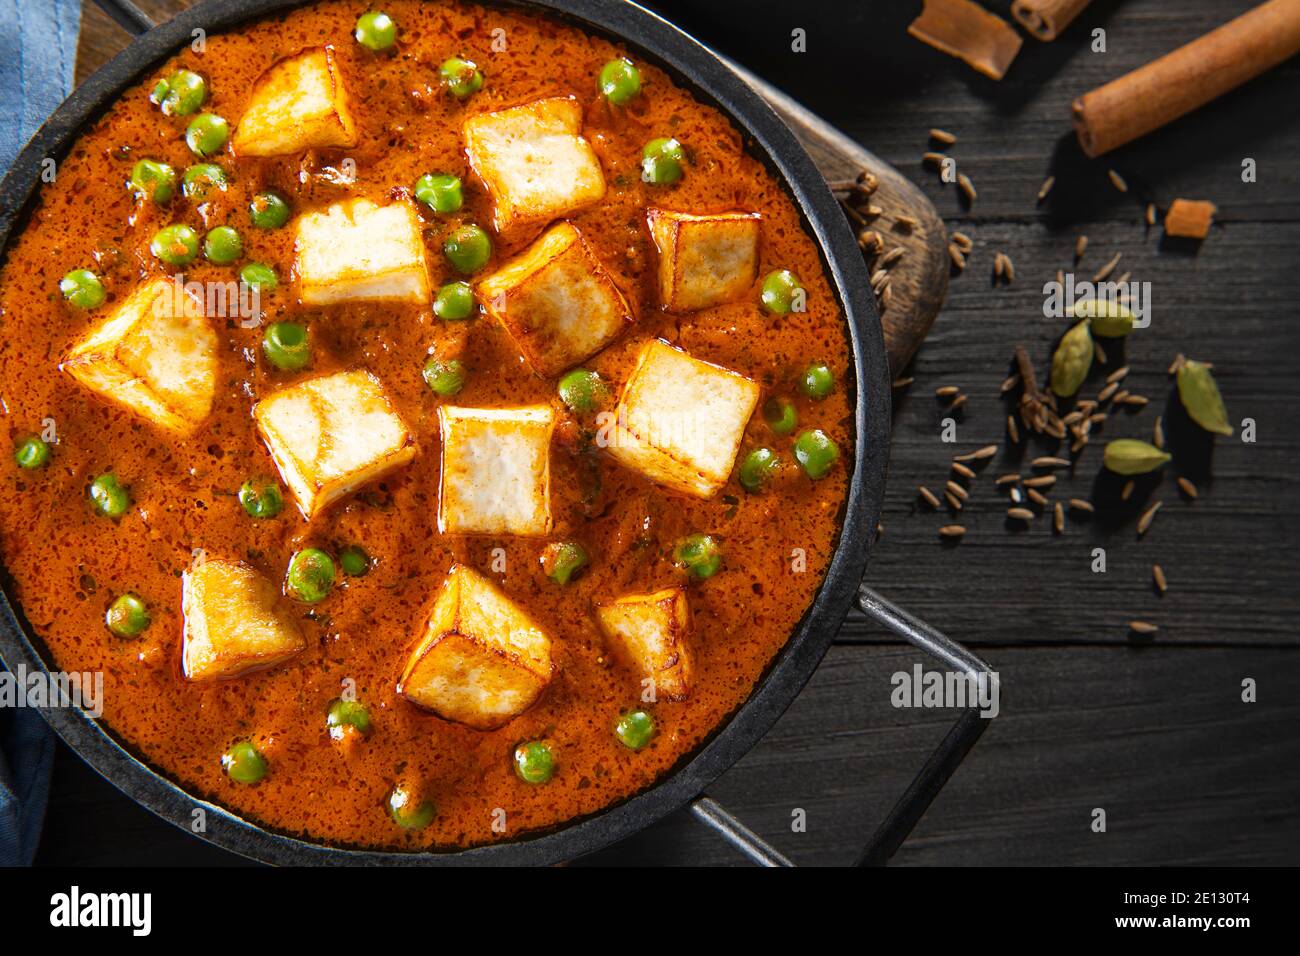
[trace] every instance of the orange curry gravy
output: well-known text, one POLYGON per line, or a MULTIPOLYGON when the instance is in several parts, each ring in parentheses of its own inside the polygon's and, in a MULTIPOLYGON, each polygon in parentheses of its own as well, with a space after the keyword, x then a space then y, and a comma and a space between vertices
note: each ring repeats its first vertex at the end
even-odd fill
MULTIPOLYGON (((12 242, 0 278, 0 456, 0 546, 12 593, 62 669, 104 671, 106 724, 144 759, 194 792, 272 828, 326 843, 410 849, 491 843, 494 808, 506 809, 509 837, 592 813, 645 788, 680 761, 743 701, 812 601, 833 552, 852 458, 851 409, 843 383, 850 361, 842 314, 793 203, 727 119, 639 60, 643 93, 624 109, 611 108, 595 89, 600 66, 625 50, 550 19, 465 4, 385 1, 400 30, 396 52, 375 55, 351 39, 358 5, 328 1, 211 38, 203 55, 187 49, 123 95, 60 162, 56 182, 42 186, 31 221, 12 242), (637 323, 587 365, 618 387, 643 342, 655 335, 794 400, 802 427, 821 427, 840 445, 841 459, 827 478, 812 482, 793 464, 792 436, 775 436, 756 412, 740 452, 767 443, 786 463, 773 487, 748 495, 734 478, 710 501, 674 495, 584 446, 551 381, 535 375, 494 319, 442 323, 428 307, 354 303, 309 310, 295 300, 292 229, 253 229, 246 208, 254 192, 271 187, 290 200, 295 215, 359 195, 382 204, 405 196, 425 171, 454 172, 466 182, 464 208, 446 217, 420 207, 434 288, 455 277, 441 252, 443 236, 461 222, 491 223, 491 202, 469 169, 459 131, 466 116, 554 95, 576 95, 585 106, 585 134, 600 158, 609 187, 605 201, 571 217, 629 298, 637 323), (64 354, 147 277, 176 273, 148 253, 151 235, 168 222, 239 228, 248 260, 274 264, 281 284, 262 298, 267 322, 293 317, 310 325, 314 360, 301 372, 279 372, 260 355, 261 330, 220 317, 218 394, 210 418, 192 438, 179 440, 83 388, 58 369, 64 354), (551 452, 552 540, 579 539, 592 564, 564 588, 545 577, 538 560, 546 539, 447 537, 436 530, 439 473, 438 398, 420 378, 429 351, 460 356, 471 371, 457 406, 554 404, 561 415, 551 452), (155 82, 184 66, 208 79, 208 110, 237 123, 256 77, 284 55, 333 43, 359 128, 357 148, 262 160, 218 155, 233 184, 201 213, 181 193, 163 208, 137 201, 125 185, 136 160, 153 157, 182 171, 195 161, 182 140, 188 117, 165 117, 148 99, 155 82), (416 460, 305 522, 291 502, 275 520, 251 521, 235 497, 246 478, 277 473, 249 414, 256 400, 303 378, 360 366, 378 375, 420 445, 416 460), (552 636, 556 674, 538 704, 499 730, 482 733, 423 712, 396 695, 395 684, 450 566, 465 562, 490 577, 552 636), (367 577, 345 578, 320 605, 295 604, 308 649, 279 667, 224 681, 188 682, 180 676, 181 574, 197 553, 244 561, 279 582, 294 551, 311 546, 337 551, 359 542, 376 561, 367 577), (658 725, 652 744, 637 753, 622 746, 611 730, 619 714, 640 705, 638 676, 606 656, 591 602, 687 582, 669 556, 675 540, 690 532, 710 532, 723 542, 724 569, 689 586, 697 674, 689 700, 648 705, 658 725), (806 313, 770 317, 759 304, 758 284, 740 301, 677 317, 659 310, 644 208, 649 204, 695 213, 741 210, 762 213, 759 275, 788 267, 809 289, 806 313), (640 150, 648 139, 678 137, 691 156, 682 181, 664 188, 639 181, 640 150), (371 735, 331 739, 324 716, 349 677, 373 719, 371 735), (148 601, 153 624, 135 640, 110 635, 103 620, 112 598, 129 590, 148 601), (437 817, 424 831, 400 830, 386 813, 386 797, 398 782, 437 804, 437 817), (526 785, 512 771, 514 745, 537 738, 551 742, 558 769, 546 785, 526 785), (66 305, 57 288, 62 274, 79 266, 101 275, 110 299, 89 314, 66 305), (232 782, 223 772, 221 755, 237 740, 253 740, 270 761, 267 777, 253 787, 232 782), (103 471, 114 471, 131 490, 133 507, 116 522, 92 513, 87 484, 103 471), (437 65, 456 54, 478 62, 487 84, 464 103, 438 89, 437 65), (14 467, 13 448, 49 418, 58 430, 49 465, 33 472, 14 467), (840 385, 822 402, 798 394, 797 377, 815 359, 829 363, 840 385), (355 183, 331 182, 346 157, 356 161, 355 183), (806 572, 791 571, 794 548, 806 553, 806 572), (500 28, 509 46, 494 53, 493 31, 500 28), (504 549, 505 571, 493 570, 495 548, 504 549)), ((231 281, 240 266, 216 266, 198 259, 185 279, 231 281)), ((542 227, 495 246, 490 270, 533 240, 542 227)))

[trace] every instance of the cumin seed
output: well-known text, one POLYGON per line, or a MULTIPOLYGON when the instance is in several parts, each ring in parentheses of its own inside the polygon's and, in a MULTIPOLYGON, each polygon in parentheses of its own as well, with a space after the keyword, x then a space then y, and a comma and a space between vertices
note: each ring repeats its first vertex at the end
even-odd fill
POLYGON ((1150 527, 1155 517, 1162 505, 1162 501, 1156 501, 1142 513, 1137 525, 1137 532, 1139 536, 1144 535, 1150 527))
POLYGON ((1122 258, 1123 252, 1117 252, 1093 277, 1093 282, 1099 282, 1105 280, 1114 270, 1122 258))

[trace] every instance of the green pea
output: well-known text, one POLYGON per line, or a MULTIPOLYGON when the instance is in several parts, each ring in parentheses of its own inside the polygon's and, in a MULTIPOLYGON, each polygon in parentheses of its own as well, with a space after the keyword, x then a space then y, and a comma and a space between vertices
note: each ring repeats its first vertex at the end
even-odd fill
POLYGON ((359 702, 340 699, 336 699, 330 706, 327 716, 327 725, 332 737, 341 738, 348 727, 363 735, 369 734, 371 727, 370 715, 367 708, 359 702))
POLYGON ((655 730, 655 723, 653 717, 647 712, 643 710, 635 710, 620 716, 615 725, 614 732, 620 742, 630 749, 639 750, 645 747, 651 739, 655 730))
POLYGON ((787 314, 793 310, 802 311, 804 288, 796 275, 788 270, 777 270, 768 274, 763 281, 761 292, 761 304, 770 312, 776 314, 787 314))
POLYGON ((468 319, 474 310, 475 300, 473 290, 467 282, 458 281, 445 284, 439 289, 433 304, 434 312, 439 318, 450 321, 468 319))
POLYGON ((644 148, 642 162, 642 178, 644 182, 654 185, 666 185, 674 183, 681 179, 683 174, 682 165, 685 161, 685 150, 675 138, 661 138, 652 139, 644 148))
POLYGON ((59 289, 69 303, 78 308, 85 309, 93 309, 103 304, 107 295, 101 281, 94 273, 86 269, 75 269, 66 274, 60 281, 59 289))
POLYGON ((295 597, 305 603, 312 604, 320 602, 328 596, 334 584, 336 572, 333 559, 324 551, 314 548, 309 548, 298 552, 291 558, 286 578, 287 589, 295 597))
POLYGON ((574 575, 589 563, 588 554, 580 543, 572 541, 551 543, 542 550, 541 563, 544 571, 551 580, 560 585, 566 585, 574 575))
POLYGON ((126 638, 136 637, 149 627, 151 619, 144 601, 134 594, 126 593, 115 599, 106 612, 106 625, 110 632, 119 637, 126 638))
POLYGON ((747 491, 758 492, 776 474, 780 466, 780 459, 772 449, 765 447, 760 447, 749 452, 743 460, 739 470, 739 481, 747 491))
POLYGON ((263 191, 256 194, 250 203, 249 208, 250 218, 254 226, 264 229, 274 229, 282 227, 286 224, 290 215, 290 207, 287 201, 280 195, 272 191, 263 191))
POLYGON ((124 515, 131 505, 129 490, 121 484, 114 474, 106 473, 95 478, 89 488, 89 494, 94 511, 99 515, 116 519, 124 515))
POLYGON ((191 227, 181 224, 174 224, 163 228, 153 236, 150 246, 151 253, 157 258, 170 265, 186 265, 194 261, 199 251, 199 239, 197 234, 191 227))
POLYGON ((148 159, 142 159, 133 166, 129 182, 131 188, 141 197, 149 200, 158 205, 162 205, 170 201, 175 195, 177 179, 175 169, 168 164, 148 159))
POLYGON ((427 385, 440 396, 451 396, 460 392, 467 377, 467 372, 462 362, 457 359, 444 361, 431 357, 422 370, 422 375, 427 385))
POLYGON ((514 750, 514 765, 517 776, 526 783, 537 785, 547 783, 554 775, 554 758, 550 746, 540 740, 519 744, 514 750))
POLYGON ((229 185, 227 175, 221 166, 210 163, 200 163, 188 167, 182 177, 182 192, 188 198, 197 202, 202 202, 208 199, 214 191, 225 191, 229 185))
POLYGON ((483 75, 474 62, 457 57, 446 59, 441 65, 439 71, 442 84, 456 97, 464 99, 481 89, 484 83, 483 75))
POLYGON ((770 429, 776 434, 783 435, 792 433, 797 425, 798 416, 795 407, 789 400, 773 396, 765 402, 763 408, 763 416, 770 429))
POLYGON ((576 413, 589 413, 594 411, 606 401, 609 395, 608 387, 597 372, 579 368, 566 373, 560 380, 557 387, 559 396, 566 406, 576 413))
POLYGON ((459 227, 450 234, 444 244, 444 254, 457 271, 467 274, 475 272, 486 264, 492 252, 492 243, 486 232, 476 224, 470 223, 459 227))
POLYGON ((244 785, 252 785, 261 781, 267 773, 268 763, 265 757, 253 743, 246 741, 242 741, 234 744, 222 757, 223 768, 230 779, 244 785))
POLYGON ((193 153, 200 157, 210 156, 222 150, 229 138, 229 126, 225 119, 213 113, 204 113, 194 118, 188 125, 185 136, 186 142, 193 153))
POLYGON ((283 510, 284 502, 279 486, 273 481, 262 478, 250 478, 243 483, 238 494, 238 499, 245 512, 254 519, 267 519, 276 517, 283 510))
POLYGON ((819 429, 810 429, 800 433, 794 441, 794 452, 796 459, 810 478, 819 479, 825 476, 839 458, 839 451, 835 442, 819 429))
POLYGON ((27 470, 34 470, 42 467, 47 464, 50 457, 50 446, 40 438, 33 435, 22 440, 16 447, 14 457, 16 464, 21 468, 27 470))
POLYGON ((155 86, 150 98, 152 102, 160 107, 165 116, 183 116, 192 114, 201 107, 207 96, 207 84, 200 75, 188 70, 181 70, 162 80, 155 86))
POLYGON ((598 81, 599 90, 611 104, 618 106, 625 105, 641 91, 641 80, 640 73, 630 60, 623 58, 608 61, 601 69, 598 81))
POLYGON ((243 255, 242 237, 235 228, 227 226, 218 226, 208 232, 204 240, 204 255, 210 261, 217 264, 231 264, 243 255))
POLYGON ((339 555, 339 563, 345 574, 351 577, 361 577, 366 575, 370 569, 371 563, 370 558, 366 551, 358 545, 351 545, 344 548, 339 555))
POLYGON ((416 182, 413 191, 417 200, 427 205, 436 213, 451 213, 459 210, 463 204, 463 190, 461 180, 456 176, 449 174, 431 174, 422 175, 416 182))
POLYGON ((711 535, 695 533, 684 538, 674 547, 673 558, 678 565, 683 567, 696 578, 706 579, 714 575, 722 566, 722 553, 717 540, 711 535))
POLYGON ((814 363, 807 368, 801 377, 800 384, 802 390, 808 397, 819 400, 825 398, 833 391, 835 384, 834 374, 826 363, 814 363))
POLYGON ((263 337, 263 354, 273 366, 282 370, 297 370, 306 366, 311 358, 311 347, 308 332, 305 326, 299 323, 286 321, 271 323, 266 327, 263 337))
POLYGON ((388 810, 392 819, 399 827, 409 830, 417 830, 428 826, 436 815, 436 806, 430 801, 422 801, 417 803, 408 789, 401 784, 393 789, 387 801, 388 810))
POLYGON ((380 52, 390 49, 396 42, 397 26, 390 16, 380 11, 370 11, 360 16, 356 22, 354 36, 357 42, 371 51, 380 52))
POLYGON ((249 262, 241 269, 239 274, 241 282, 250 287, 256 289, 260 292, 273 290, 277 287, 278 281, 275 271, 271 266, 258 262, 249 262))

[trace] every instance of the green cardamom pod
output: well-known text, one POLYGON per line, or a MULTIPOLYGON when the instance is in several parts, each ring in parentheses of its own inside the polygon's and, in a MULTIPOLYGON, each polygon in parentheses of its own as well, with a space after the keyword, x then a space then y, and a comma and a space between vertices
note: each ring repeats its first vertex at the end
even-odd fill
POLYGON ((1228 421, 1227 412, 1219 389, 1208 366, 1199 362, 1188 360, 1178 369, 1177 383, 1180 400, 1193 421, 1207 431, 1228 436, 1232 436, 1233 430, 1228 421))
POLYGON ((1146 442, 1133 439, 1118 439, 1107 443, 1104 452, 1104 466, 1118 475, 1131 476, 1149 473, 1162 466, 1171 459, 1171 455, 1146 442))
POLYGON ((1089 322, 1085 320, 1072 327, 1062 338, 1052 359, 1050 386, 1052 392, 1061 397, 1069 397, 1077 392, 1086 378, 1094 356, 1094 346, 1089 327, 1089 322))
POLYGON ((1090 320, 1091 330, 1094 335, 1107 338, 1118 338, 1126 336, 1132 331, 1135 319, 1133 313, 1125 306, 1116 301, 1089 299, 1076 302, 1071 311, 1072 317, 1090 320))

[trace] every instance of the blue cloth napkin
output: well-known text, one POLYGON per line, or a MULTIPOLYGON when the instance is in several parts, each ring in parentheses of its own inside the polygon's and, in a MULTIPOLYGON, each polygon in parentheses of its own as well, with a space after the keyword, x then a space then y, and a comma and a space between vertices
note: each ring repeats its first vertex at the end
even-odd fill
MULTIPOLYGON (((7 171, 18 152, 72 88, 80 17, 80 0, 0 0, 0 172, 7 171)), ((27 708, 0 708, 0 866, 30 865, 35 854, 44 818, 54 754, 54 735, 37 711, 27 708)))

